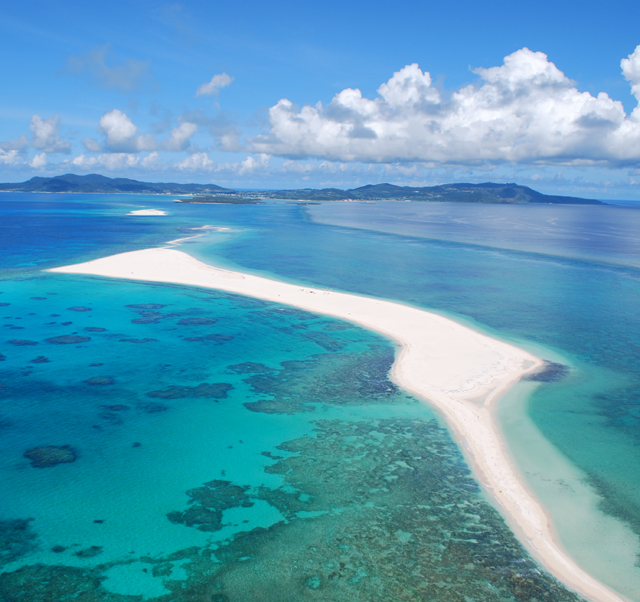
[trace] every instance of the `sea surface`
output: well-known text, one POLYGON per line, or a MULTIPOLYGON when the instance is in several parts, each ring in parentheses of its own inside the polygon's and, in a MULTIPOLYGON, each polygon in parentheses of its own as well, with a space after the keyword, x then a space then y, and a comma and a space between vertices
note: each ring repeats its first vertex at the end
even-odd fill
POLYGON ((178 248, 211 263, 284 280, 386 298, 430 309, 526 348, 562 366, 552 382, 520 382, 501 403, 498 416, 517 464, 552 516, 562 543, 587 569, 631 599, 640 601, 640 403, 638 369, 640 358, 640 212, 634 207, 507 206, 401 203, 271 203, 249 206, 179 204, 172 197, 0 193, 0 483, 0 601, 184 601, 218 602, 544 600, 578 600, 527 553, 474 478, 444 422, 427 405, 398 389, 387 377, 395 352, 392 342, 353 325, 284 306, 208 290, 47 273, 44 269, 180 240, 178 248), (168 216, 127 217, 128 210, 162 208, 168 216))

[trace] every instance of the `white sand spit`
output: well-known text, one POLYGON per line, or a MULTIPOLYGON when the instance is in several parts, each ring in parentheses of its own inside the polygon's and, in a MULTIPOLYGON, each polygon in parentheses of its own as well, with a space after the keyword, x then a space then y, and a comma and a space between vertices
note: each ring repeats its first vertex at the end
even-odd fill
POLYGON ((515 533, 538 560, 563 583, 590 599, 600 602, 621 602, 624 598, 585 572, 559 545, 549 518, 540 503, 525 486, 504 445, 491 406, 499 396, 525 374, 540 367, 543 361, 527 352, 487 336, 439 315, 399 303, 361 296, 305 287, 209 266, 180 251, 163 248, 124 253, 81 264, 53 269, 49 271, 158 282, 167 282, 217 289, 290 305, 353 322, 392 338, 399 346, 391 376, 398 385, 436 407, 446 418, 471 462, 478 478, 498 502, 515 533))
POLYGON ((155 209, 141 209, 139 210, 134 210, 130 211, 127 215, 142 216, 163 216, 168 215, 166 211, 155 209))

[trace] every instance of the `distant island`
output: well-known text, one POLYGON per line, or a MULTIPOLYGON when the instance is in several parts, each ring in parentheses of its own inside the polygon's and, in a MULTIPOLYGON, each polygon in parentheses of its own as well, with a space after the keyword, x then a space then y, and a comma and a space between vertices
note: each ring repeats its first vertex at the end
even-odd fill
POLYGON ((280 190, 241 192, 210 184, 147 183, 125 178, 111 178, 96 174, 82 176, 68 174, 54 177, 35 177, 25 182, 0 184, 0 191, 13 192, 102 193, 150 194, 172 194, 192 197, 179 201, 191 203, 238 204, 255 204, 264 199, 299 201, 379 201, 456 202, 494 204, 584 204, 594 205, 607 204, 598 200, 567 196, 545 195, 530 188, 513 183, 456 183, 425 187, 399 186, 388 184, 369 185, 345 190, 336 188, 280 190))

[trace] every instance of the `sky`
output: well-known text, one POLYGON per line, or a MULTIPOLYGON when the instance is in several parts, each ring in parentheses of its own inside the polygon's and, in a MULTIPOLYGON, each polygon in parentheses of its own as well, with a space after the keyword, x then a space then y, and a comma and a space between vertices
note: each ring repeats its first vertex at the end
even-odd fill
POLYGON ((242 189, 348 187, 385 182, 419 187, 452 182, 517 182, 544 192, 604 199, 640 199, 640 2, 614 0, 606 4, 591 1, 485 2, 395 2, 326 0, 321 3, 239 1, 231 3, 192 0, 180 3, 146 0, 111 1, 27 0, 0 5, 0 182, 18 182, 37 176, 92 173, 150 181, 201 182, 242 189))

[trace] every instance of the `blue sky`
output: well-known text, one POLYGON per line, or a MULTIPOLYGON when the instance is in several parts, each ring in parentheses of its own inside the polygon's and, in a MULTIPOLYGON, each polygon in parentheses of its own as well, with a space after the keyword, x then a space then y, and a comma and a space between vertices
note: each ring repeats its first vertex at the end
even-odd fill
POLYGON ((425 185, 456 181, 515 181, 548 192, 605 198, 640 199, 640 47, 640 2, 547 2, 433 3, 401 2, 238 2, 231 5, 215 2, 114 1, 85 3, 28 0, 0 5, 0 181, 20 181, 36 175, 97 173, 155 181, 194 181, 246 188, 353 186, 379 182, 425 185))

